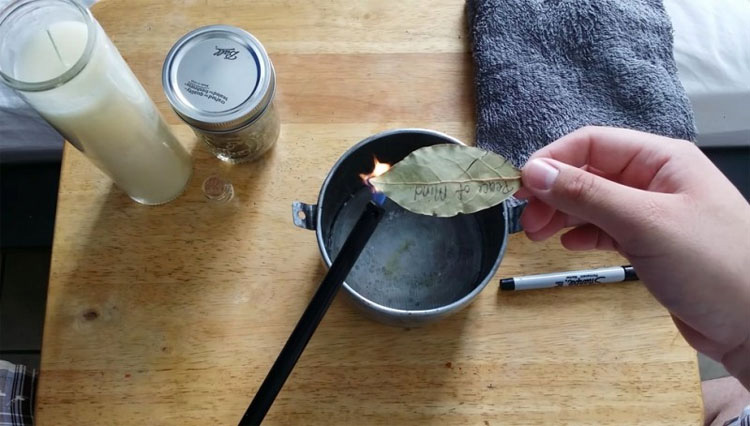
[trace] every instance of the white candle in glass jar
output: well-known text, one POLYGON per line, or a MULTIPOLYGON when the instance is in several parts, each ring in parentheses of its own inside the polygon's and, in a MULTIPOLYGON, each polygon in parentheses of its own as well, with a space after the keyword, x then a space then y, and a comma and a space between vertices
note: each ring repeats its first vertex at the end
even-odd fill
POLYGON ((78 74, 56 87, 44 90, 20 92, 34 108, 134 200, 146 204, 160 204, 172 200, 181 194, 191 174, 192 168, 189 155, 172 134, 143 88, 100 26, 93 19, 88 23, 73 20, 54 22, 36 29, 17 50, 12 72, 15 80, 31 83, 49 81, 69 70, 85 52, 89 33, 95 34, 95 39, 88 60, 78 74))

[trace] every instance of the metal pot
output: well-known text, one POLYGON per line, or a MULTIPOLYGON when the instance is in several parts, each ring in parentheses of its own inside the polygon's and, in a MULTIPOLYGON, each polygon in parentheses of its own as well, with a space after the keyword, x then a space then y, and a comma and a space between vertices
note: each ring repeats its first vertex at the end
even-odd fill
MULTIPOLYGON (((469 304, 492 279, 505 252, 509 228, 509 211, 506 203, 472 214, 441 218, 420 215, 409 212, 387 199, 384 205, 386 214, 342 286, 356 305, 372 318, 393 325, 412 326, 437 320, 459 310, 469 304)), ((411 152, 421 147, 444 143, 463 144, 456 139, 435 131, 419 129, 399 129, 379 133, 360 142, 347 151, 332 168, 322 186, 316 205, 293 202, 294 225, 315 231, 322 258, 329 267, 372 194, 358 175, 372 171, 374 159, 392 164, 398 162, 411 152)))

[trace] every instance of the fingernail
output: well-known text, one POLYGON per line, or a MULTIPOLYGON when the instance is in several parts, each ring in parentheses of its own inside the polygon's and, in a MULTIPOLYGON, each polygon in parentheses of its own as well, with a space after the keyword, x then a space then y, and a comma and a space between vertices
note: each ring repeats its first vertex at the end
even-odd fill
POLYGON ((541 159, 535 159, 530 161, 529 161, 523 169, 522 178, 524 186, 539 190, 549 190, 559 174, 559 170, 546 161, 541 159))

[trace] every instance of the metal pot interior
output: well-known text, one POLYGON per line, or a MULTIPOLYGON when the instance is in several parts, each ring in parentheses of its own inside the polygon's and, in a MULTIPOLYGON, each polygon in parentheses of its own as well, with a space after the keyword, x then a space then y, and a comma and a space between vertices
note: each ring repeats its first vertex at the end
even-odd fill
MULTIPOLYGON (((491 279, 502 251, 505 237, 505 225, 502 205, 470 215, 460 215, 450 218, 438 218, 410 213, 388 199, 384 205, 386 214, 346 280, 350 290, 371 302, 385 307, 406 311, 420 311, 445 307, 457 302, 491 279)), ((360 179, 359 174, 371 172, 375 156, 379 161, 394 164, 417 148, 442 143, 457 142, 438 133, 414 130, 389 133, 364 142, 344 156, 331 172, 322 190, 319 202, 319 226, 327 263, 334 259, 371 196, 369 190, 360 179)))

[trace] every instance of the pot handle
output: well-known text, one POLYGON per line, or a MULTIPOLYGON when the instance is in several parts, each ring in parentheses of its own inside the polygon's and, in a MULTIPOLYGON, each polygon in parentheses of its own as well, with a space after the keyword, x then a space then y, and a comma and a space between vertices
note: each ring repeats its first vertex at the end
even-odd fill
POLYGON ((298 227, 310 230, 315 230, 316 228, 317 205, 313 204, 308 204, 297 201, 292 202, 293 223, 298 227))
POLYGON ((519 232, 523 230, 520 220, 521 214, 525 208, 527 204, 527 200, 521 200, 511 196, 505 202, 507 206, 508 218, 508 233, 515 233, 519 232))

